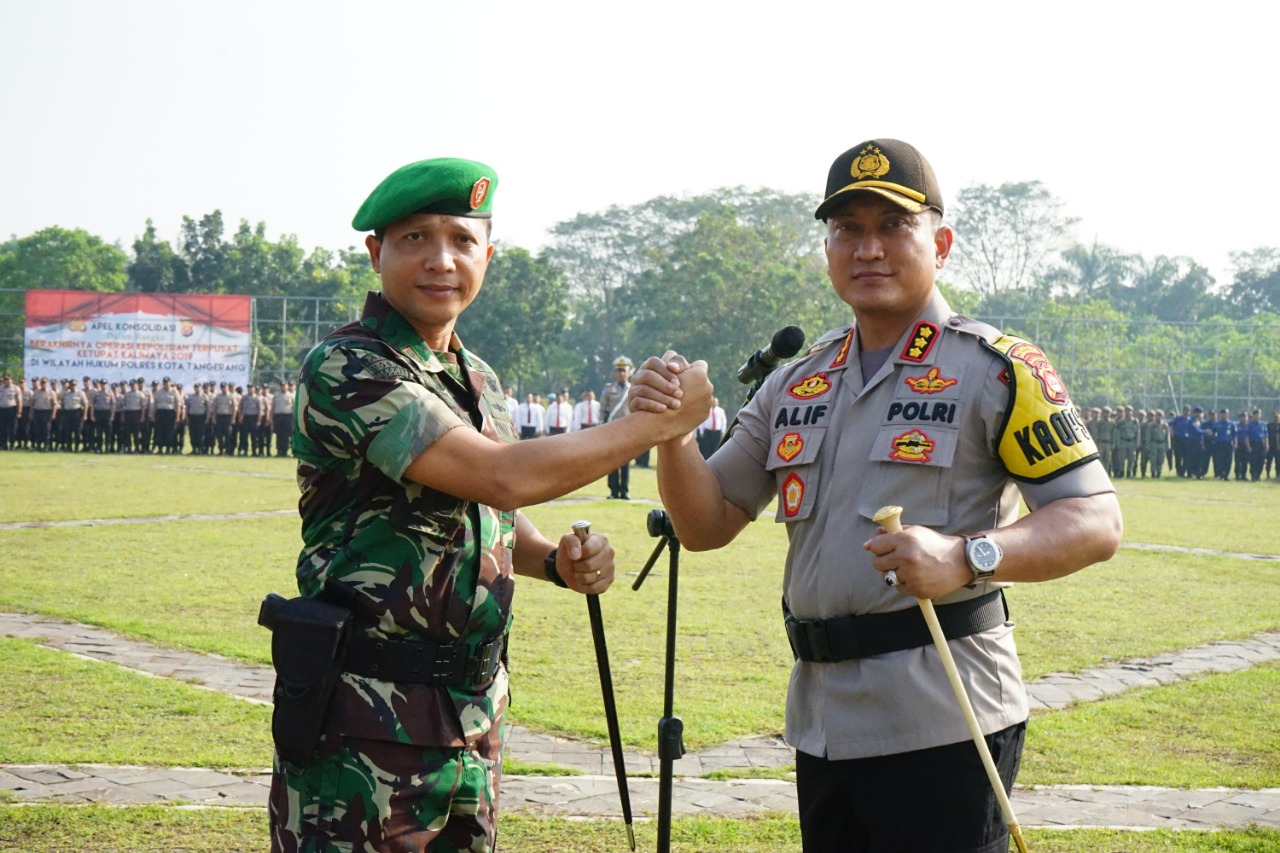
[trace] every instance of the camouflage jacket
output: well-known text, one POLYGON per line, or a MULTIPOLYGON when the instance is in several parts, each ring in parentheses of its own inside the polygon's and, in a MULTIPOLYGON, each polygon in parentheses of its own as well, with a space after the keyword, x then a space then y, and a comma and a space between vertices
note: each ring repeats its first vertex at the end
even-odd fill
MULTIPOLYGON (((513 586, 514 513, 470 503, 404 479, 405 469, 434 441, 452 428, 473 428, 495 441, 517 440, 497 377, 485 363, 465 350, 455 336, 450 345, 458 363, 442 360, 378 293, 370 293, 360 320, 329 334, 305 359, 297 390, 292 448, 298 460, 303 546, 296 568, 301 594, 318 596, 327 580, 339 581, 353 597, 356 630, 370 636, 443 643, 463 642, 473 649, 509 628, 513 586)), ((389 682, 344 673, 331 704, 325 729, 347 735, 428 746, 457 746, 480 737, 497 749, 498 723, 506 703, 507 674, 502 668, 492 683, 472 689, 389 682)))

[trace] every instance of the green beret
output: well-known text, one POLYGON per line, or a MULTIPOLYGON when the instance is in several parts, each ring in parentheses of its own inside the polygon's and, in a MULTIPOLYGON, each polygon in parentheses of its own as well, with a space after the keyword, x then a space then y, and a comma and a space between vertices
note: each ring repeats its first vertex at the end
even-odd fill
POLYGON ((377 230, 413 213, 432 213, 479 218, 490 218, 497 177, 493 169, 479 162, 454 158, 437 158, 417 162, 401 167, 384 179, 372 192, 360 207, 352 222, 354 229, 364 232, 377 230))

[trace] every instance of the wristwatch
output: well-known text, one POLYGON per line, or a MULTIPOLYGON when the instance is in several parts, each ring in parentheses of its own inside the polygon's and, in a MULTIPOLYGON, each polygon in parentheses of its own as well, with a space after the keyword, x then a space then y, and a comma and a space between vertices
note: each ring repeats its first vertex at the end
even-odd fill
POLYGON ((973 581, 968 586, 991 579, 1003 559, 1003 553, 1000 547, 984 533, 974 535, 966 535, 965 557, 973 576, 973 581))

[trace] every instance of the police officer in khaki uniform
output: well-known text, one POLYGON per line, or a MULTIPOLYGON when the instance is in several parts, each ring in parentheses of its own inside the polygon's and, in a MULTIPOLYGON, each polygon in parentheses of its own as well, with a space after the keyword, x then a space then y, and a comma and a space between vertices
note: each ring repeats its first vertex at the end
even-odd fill
POLYGON ((190 436, 191 450, 191 455, 202 455, 207 452, 206 440, 210 409, 210 401, 204 387, 198 383, 193 386, 192 391, 186 395, 185 404, 188 431, 190 436))
POLYGON ((226 383, 219 383, 219 393, 213 398, 214 427, 215 433, 214 437, 219 455, 230 455, 234 452, 233 435, 234 422, 237 411, 237 401, 234 388, 226 383))
MULTIPOLYGON (((614 381, 604 387, 600 397, 599 406, 602 422, 608 422, 624 416, 627 412, 626 403, 633 366, 631 359, 625 356, 621 356, 614 360, 614 381)), ((611 499, 629 500, 629 482, 630 460, 610 474, 607 479, 611 499)))
POLYGON ((289 382, 281 382, 278 391, 271 397, 271 426, 276 438, 276 457, 284 457, 289 455, 289 443, 292 424, 294 401, 295 397, 289 382))
POLYGON ((58 433, 59 447, 66 452, 80 451, 84 425, 89 416, 89 403, 86 394, 78 388, 77 380, 69 379, 59 398, 58 433))
POLYGON ((257 455, 257 449, 254 445, 254 440, 262 413, 261 401, 255 385, 249 383, 245 393, 241 398, 237 417, 238 448, 240 455, 257 455))
POLYGON ((22 411, 24 401, 22 388, 20 384, 15 384, 10 375, 6 373, 0 379, 0 450, 7 450, 16 445, 18 421, 22 411))
POLYGON ((174 434, 182 403, 181 395, 176 388, 172 386, 170 378, 166 376, 162 380, 162 384, 154 393, 153 400, 155 423, 155 442, 160 454, 173 454, 174 434))
MULTIPOLYGON (((914 598, 935 598, 942 623, 953 622, 951 649, 1006 787, 1012 786, 1028 712, 1012 635, 996 582, 1037 582, 1064 576, 1115 553, 1122 526, 1114 489, 1063 383, 1038 347, 953 312, 933 284, 952 247, 952 231, 942 223, 942 198, 930 167, 913 146, 882 138, 859 144, 835 160, 817 216, 827 223, 826 252, 830 282, 857 320, 822 336, 808 354, 774 372, 739 414, 739 423, 710 460, 703 460, 691 436, 662 444, 658 456, 659 489, 683 545, 694 551, 724 546, 776 499, 775 521, 788 525, 789 548, 783 579, 788 636, 798 657, 788 696, 786 738, 796 749, 801 833, 806 851, 1008 851, 1008 832, 914 598), (888 534, 871 520, 880 506, 903 505, 903 531, 888 534), (1033 511, 1019 519, 1019 495, 1033 511)), ((633 381, 632 411, 672 404, 683 360, 671 353, 647 360, 633 381)))

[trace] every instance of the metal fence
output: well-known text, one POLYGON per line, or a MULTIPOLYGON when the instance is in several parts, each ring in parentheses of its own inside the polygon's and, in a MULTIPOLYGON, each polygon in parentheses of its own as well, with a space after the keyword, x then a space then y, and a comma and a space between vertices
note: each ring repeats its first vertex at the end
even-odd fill
MULTIPOLYGON (((982 317, 986 322, 1035 342, 1046 351, 1080 406, 1129 404, 1137 408, 1179 408, 1185 404, 1238 411, 1258 407, 1268 414, 1280 410, 1280 325, 1247 323, 1175 323, 1047 317, 982 317)), ((252 301, 252 381, 273 383, 296 378, 302 358, 326 333, 358 317, 364 299, 256 296, 252 301)), ((16 376, 20 374, 23 357, 24 291, 0 289, 0 368, 16 376)), ((639 342, 634 350, 645 350, 639 342)))

